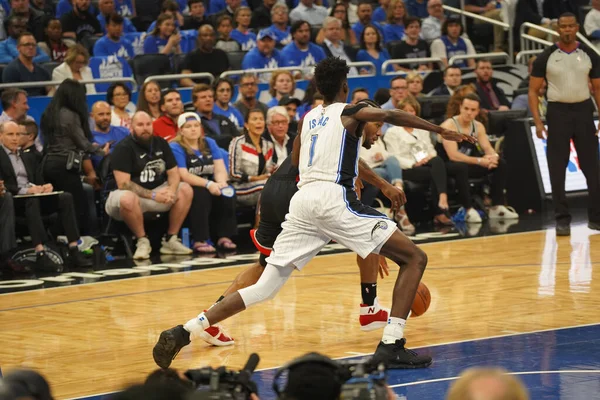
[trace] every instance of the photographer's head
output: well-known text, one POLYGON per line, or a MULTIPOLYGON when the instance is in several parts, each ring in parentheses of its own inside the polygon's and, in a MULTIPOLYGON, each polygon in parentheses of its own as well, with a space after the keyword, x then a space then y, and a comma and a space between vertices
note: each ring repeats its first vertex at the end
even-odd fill
POLYGON ((309 353, 292 361, 278 371, 274 380, 274 391, 279 394, 279 399, 290 400, 334 400, 339 399, 343 380, 340 374, 340 369, 339 365, 329 358, 317 353, 309 353), (284 388, 279 388, 278 378, 287 370, 287 381, 284 388))

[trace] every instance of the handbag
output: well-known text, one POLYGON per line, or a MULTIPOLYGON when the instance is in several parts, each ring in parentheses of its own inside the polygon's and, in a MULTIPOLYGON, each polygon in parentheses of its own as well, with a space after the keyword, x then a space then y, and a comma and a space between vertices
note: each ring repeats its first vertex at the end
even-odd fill
POLYGON ((83 155, 81 152, 73 151, 69 151, 67 158, 66 166, 66 170, 75 172, 80 173, 82 168, 83 159, 83 155))

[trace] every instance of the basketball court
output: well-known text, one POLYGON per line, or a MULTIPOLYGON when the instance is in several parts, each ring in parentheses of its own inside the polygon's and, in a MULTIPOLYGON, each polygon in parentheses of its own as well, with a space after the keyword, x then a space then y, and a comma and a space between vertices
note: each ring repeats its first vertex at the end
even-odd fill
MULTIPOLYGON (((594 279, 593 266, 600 264, 600 234, 581 224, 573 224, 571 237, 556 237, 553 229, 455 240, 461 235, 422 245, 430 259, 423 280, 431 290, 432 302, 427 314, 409 320, 407 331, 408 346, 432 354, 435 363, 428 369, 389 371, 389 383, 401 399, 442 399, 452 381, 467 367, 496 365, 503 366, 524 380, 533 399, 600 399, 600 284, 594 279)), ((104 282, 93 284, 61 287, 0 295, 0 365, 5 372, 16 367, 31 367, 39 370, 48 378, 57 399, 82 398, 100 398, 129 384, 142 381, 156 367, 152 359, 152 348, 161 331, 191 318, 215 301, 246 264, 104 282)), ((253 351, 262 357, 257 374, 261 399, 274 399, 271 384, 276 367, 309 351, 317 351, 332 357, 358 357, 374 352, 382 331, 361 332, 358 323, 360 291, 358 270, 353 253, 343 252, 315 257, 301 273, 295 273, 276 299, 248 310, 221 324, 235 339, 237 344, 228 348, 212 348, 199 340, 184 348, 171 366, 183 370, 210 365, 240 369, 253 351)), ((397 267, 390 264, 391 275, 378 283, 379 302, 389 307, 397 267)))

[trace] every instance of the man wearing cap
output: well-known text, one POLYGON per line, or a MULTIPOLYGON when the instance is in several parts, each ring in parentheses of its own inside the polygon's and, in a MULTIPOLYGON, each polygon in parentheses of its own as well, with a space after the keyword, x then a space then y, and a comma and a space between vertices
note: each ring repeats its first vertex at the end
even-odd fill
MULTIPOLYGON (((447 67, 450 59, 454 56, 463 55, 474 55, 476 52, 472 43, 468 38, 462 38, 464 30, 459 16, 449 16, 442 25, 441 37, 433 41, 431 45, 431 56, 442 60, 444 67, 447 67)), ((462 68, 475 68, 475 61, 472 59, 464 59, 454 62, 453 65, 462 68)))
MULTIPOLYGON (((269 29, 260 30, 257 40, 257 47, 249 51, 244 57, 242 63, 242 70, 272 68, 277 68, 283 65, 279 50, 275 49, 276 41, 276 35, 269 29)), ((260 82, 268 82, 271 74, 264 73, 259 76, 260 82)))
POLYGON ((193 191, 189 184, 181 182, 175 158, 166 140, 153 134, 152 118, 145 112, 137 111, 132 118, 131 135, 116 145, 112 153, 111 162, 118 189, 111 192, 106 202, 105 211, 113 219, 124 221, 137 239, 134 259, 140 260, 149 258, 152 250, 149 240, 146 235, 143 216, 144 212, 164 213, 169 212, 169 224, 166 237, 162 241, 161 254, 169 254, 180 255, 191 254, 192 250, 181 243, 177 236, 188 213, 193 197, 193 191))

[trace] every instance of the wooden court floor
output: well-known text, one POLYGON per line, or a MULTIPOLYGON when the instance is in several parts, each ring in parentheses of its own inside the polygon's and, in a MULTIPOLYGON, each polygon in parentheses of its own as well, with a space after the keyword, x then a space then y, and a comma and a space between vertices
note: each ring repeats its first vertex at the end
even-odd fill
MULTIPOLYGON (((191 319, 214 301, 243 266, 241 266, 2 295, 0 299, 0 366, 4 372, 16 367, 35 367, 47 376, 58 399, 77 397, 117 390, 130 383, 140 381, 155 368, 150 352, 161 330, 191 319)), ((408 346, 415 347, 499 335, 600 322, 600 283, 594 277, 594 267, 600 267, 600 236, 583 226, 574 228, 571 238, 555 238, 553 230, 437 243, 422 245, 429 256, 429 265, 424 277, 432 295, 432 306, 426 315, 409 320, 407 332, 408 346)), ((275 300, 246 311, 223 324, 236 340, 236 345, 229 348, 210 348, 202 342, 194 342, 180 353, 172 366, 182 369, 195 368, 210 364, 240 368, 252 351, 262 356, 259 368, 275 367, 308 351, 318 351, 335 358, 375 351, 381 331, 364 333, 359 330, 358 317, 360 298, 358 270, 352 253, 316 257, 301 273, 296 273, 275 300)), ((390 276, 379 283, 379 299, 385 305, 389 305, 394 277, 390 276)))

